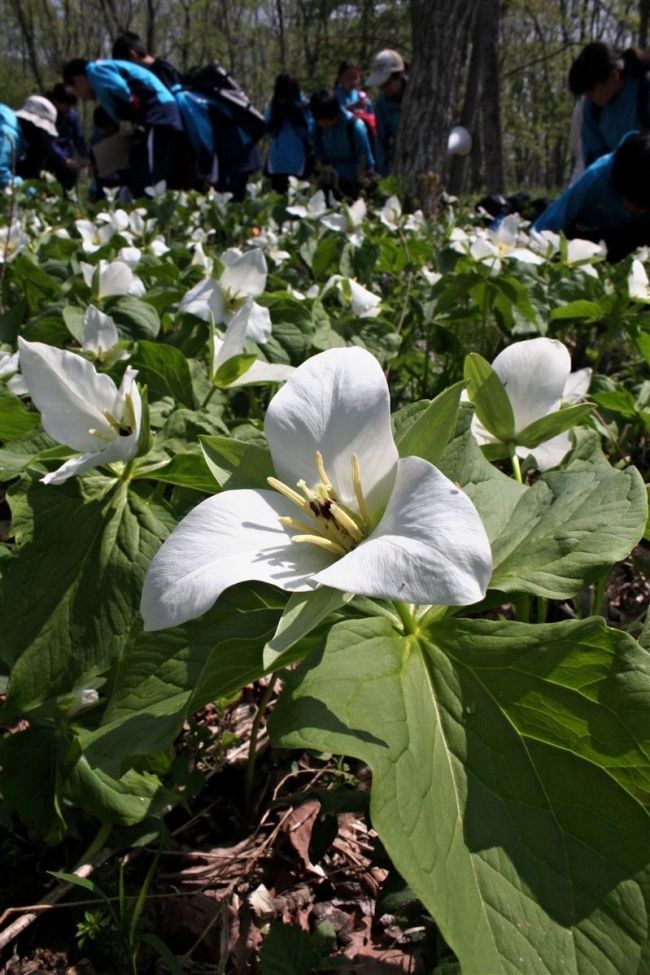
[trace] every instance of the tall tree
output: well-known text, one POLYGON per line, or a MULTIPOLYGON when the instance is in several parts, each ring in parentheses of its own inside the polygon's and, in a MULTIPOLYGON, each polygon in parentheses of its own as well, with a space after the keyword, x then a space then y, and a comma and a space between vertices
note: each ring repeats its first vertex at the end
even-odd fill
POLYGON ((412 36, 412 62, 410 76, 403 104, 396 156, 396 172, 404 177, 411 192, 425 209, 432 209, 443 185, 448 135, 453 109, 458 101, 470 34, 480 4, 479 0, 411 0, 410 9, 412 36))
POLYGON ((505 185, 501 117, 500 88, 500 73, 498 51, 501 8, 501 0, 482 0, 477 20, 478 28, 478 42, 481 48, 480 62, 482 67, 482 105, 484 174, 487 191, 491 193, 502 193, 505 185))

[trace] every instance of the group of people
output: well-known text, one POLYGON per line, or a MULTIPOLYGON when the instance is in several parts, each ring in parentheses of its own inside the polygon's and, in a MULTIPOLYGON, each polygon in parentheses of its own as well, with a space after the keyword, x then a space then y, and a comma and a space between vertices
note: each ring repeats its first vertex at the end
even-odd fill
POLYGON ((534 230, 562 232, 569 238, 579 238, 606 243, 610 261, 617 261, 641 245, 650 244, 650 54, 634 48, 620 51, 602 42, 592 42, 585 47, 574 61, 569 72, 569 88, 578 99, 574 119, 578 165, 575 177, 568 189, 545 210, 534 223, 534 230))
POLYGON ((286 192, 290 176, 306 177, 319 165, 334 195, 356 198, 365 182, 389 173, 394 157, 402 100, 408 80, 406 64, 398 51, 386 49, 376 56, 365 84, 379 90, 373 105, 361 87, 361 68, 352 60, 341 61, 334 88, 317 90, 307 101, 294 77, 284 72, 276 78, 273 96, 265 117, 258 113, 235 82, 217 65, 185 77, 169 62, 150 54, 138 35, 127 31, 115 40, 111 59, 91 60, 76 58, 63 65, 63 82, 44 95, 31 95, 17 112, 0 104, 0 188, 21 179, 38 177, 42 170, 48 170, 67 188, 73 186, 81 169, 89 165, 94 171, 93 191, 100 197, 106 185, 120 186, 135 199, 150 185, 163 181, 169 189, 214 189, 231 193, 235 201, 244 197, 248 176, 263 167, 276 191, 286 192), (95 102, 92 136, 87 146, 75 107, 78 99, 95 102), (265 163, 260 155, 260 138, 268 136, 265 163), (211 79, 207 87, 196 82, 211 79))

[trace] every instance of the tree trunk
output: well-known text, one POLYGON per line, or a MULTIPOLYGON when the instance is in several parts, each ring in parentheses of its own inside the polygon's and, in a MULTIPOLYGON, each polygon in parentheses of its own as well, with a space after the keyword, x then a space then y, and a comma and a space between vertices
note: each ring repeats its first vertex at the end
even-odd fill
POLYGON ((505 185, 502 134, 501 125, 500 80, 498 49, 501 0, 482 0, 479 18, 479 40, 482 50, 480 61, 482 65, 482 102, 484 165, 486 188, 488 193, 503 193, 505 185))
POLYGON ((444 171, 447 158, 447 143, 453 108, 457 104, 466 50, 466 44, 480 0, 411 0, 410 7, 412 35, 412 67, 403 103, 396 155, 396 172, 404 177, 410 192, 425 210, 431 211, 442 189, 444 171))
POLYGON ((648 31, 650 15, 650 0, 639 0, 639 14, 640 18, 639 27, 639 37, 638 39, 639 47, 646 49, 648 42, 648 31))
MULTIPOLYGON (((460 124, 468 130, 472 135, 474 145, 472 154, 478 154, 480 143, 475 128, 482 74, 482 65, 481 60, 483 48, 477 35, 480 27, 480 18, 477 17, 473 33, 471 56, 467 76, 464 101, 460 117, 460 124)), ((453 156, 449 186, 450 191, 453 195, 460 196, 462 192, 467 165, 467 156, 458 156, 453 156)))

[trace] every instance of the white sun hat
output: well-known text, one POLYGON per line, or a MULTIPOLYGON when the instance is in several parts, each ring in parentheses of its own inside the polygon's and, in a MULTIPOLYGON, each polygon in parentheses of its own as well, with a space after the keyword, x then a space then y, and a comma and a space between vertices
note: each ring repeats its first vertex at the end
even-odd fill
POLYGON ((17 116, 26 120, 56 137, 58 134, 56 126, 57 112, 55 107, 48 99, 43 96, 37 95, 31 95, 26 100, 23 105, 16 113, 17 116))
POLYGON ((376 55, 373 62, 370 75, 366 79, 365 84, 369 86, 381 86, 387 81, 393 73, 405 71, 405 64, 401 55, 396 51, 392 49, 384 49, 376 55))

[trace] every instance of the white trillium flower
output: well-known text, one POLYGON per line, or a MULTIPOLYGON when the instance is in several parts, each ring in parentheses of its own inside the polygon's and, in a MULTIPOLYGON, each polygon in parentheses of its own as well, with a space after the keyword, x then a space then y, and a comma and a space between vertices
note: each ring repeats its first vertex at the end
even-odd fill
POLYGON ((4 382, 9 390, 17 396, 27 395, 28 391, 23 378, 19 373, 20 365, 18 352, 10 353, 0 352, 0 382, 4 382))
POLYGON ((86 311, 83 320, 82 349, 93 357, 99 359, 103 358, 119 342, 119 335, 114 320, 108 315, 102 312, 94 305, 90 305, 86 311))
MULTIPOLYGON (((244 353, 246 341, 250 341, 260 344, 266 343, 271 333, 271 322, 267 310, 256 304, 249 299, 230 322, 222 339, 216 336, 213 337, 212 379, 215 383, 218 370, 228 361, 244 353)), ((283 364, 269 363, 258 359, 249 366, 246 371, 232 381, 226 384, 216 383, 229 388, 270 382, 283 382, 295 371, 294 367, 283 364)))
POLYGON ((361 318, 372 318, 377 316, 380 312, 381 297, 374 294, 354 279, 348 278, 341 275, 332 275, 323 288, 323 295, 334 286, 341 296, 350 303, 355 314, 361 318))
MULTIPOLYGON (((571 360, 567 348, 557 340, 541 337, 515 343, 505 348, 493 361, 492 366, 505 389, 513 411, 515 426, 515 443, 518 434, 535 421, 559 410, 562 405, 572 405, 584 398, 590 385, 592 370, 588 368, 571 373, 571 360)), ((564 432, 532 448, 516 446, 517 457, 523 459, 532 454, 539 469, 544 471, 559 464, 571 447, 569 432, 564 432)), ((472 421, 472 433, 480 445, 500 442, 484 426, 475 414, 472 421)))
POLYGON ((200 267, 204 269, 207 276, 211 275, 215 261, 205 253, 203 246, 202 240, 198 239, 194 244, 191 265, 200 267))
POLYGON ((119 389, 108 375, 98 373, 92 364, 79 355, 40 343, 18 338, 21 370, 31 398, 40 412, 43 429, 56 441, 81 452, 81 456, 66 461, 60 468, 40 479, 46 484, 59 484, 75 475, 104 464, 129 460, 136 454, 140 432, 142 408, 140 395, 135 380, 137 372, 130 367, 126 369, 119 389))
POLYGON ((159 180, 155 185, 145 187, 144 193, 155 200, 158 200, 165 196, 167 189, 167 185, 165 180, 159 180))
POLYGON ((517 260, 523 263, 538 265, 544 263, 544 259, 528 247, 519 246, 519 222, 516 214, 510 214, 503 219, 496 230, 487 230, 484 236, 477 236, 470 245, 469 252, 476 261, 490 264, 492 269, 495 273, 500 271, 503 259, 508 258, 517 260))
POLYGON ((402 207, 399 198, 394 195, 387 199, 383 207, 379 212, 379 219, 386 227, 392 231, 398 231, 402 222, 402 207))
POLYGON ((278 478, 269 479, 270 490, 228 490, 204 501, 184 518, 153 559, 145 579, 141 610, 148 631, 177 625, 204 613, 226 588, 246 580, 265 581, 288 591, 306 591, 322 585, 361 595, 425 604, 468 605, 483 598, 492 571, 490 545, 482 522, 470 499, 430 463, 416 457, 399 459, 391 428, 389 390, 379 362, 365 349, 330 349, 304 362, 271 401, 265 420, 265 433, 278 478))
POLYGON ((118 259, 126 264, 131 268, 135 268, 140 261, 142 254, 139 248, 132 246, 127 246, 120 248, 117 257, 118 259))
POLYGON ((322 190, 319 190, 311 196, 306 205, 295 203, 286 208, 288 213, 299 218, 308 218, 317 219, 325 214, 328 208, 325 195, 322 190))
POLYGON ((629 297, 637 301, 646 302, 650 302, 650 284, 646 270, 640 260, 634 259, 632 265, 627 281, 629 297))
POLYGON ((148 246, 151 253, 156 257, 160 257, 169 252, 170 249, 163 237, 159 236, 150 241, 148 246))
POLYGON ((4 227, 0 228, 0 264, 11 261, 30 241, 30 237, 24 231, 21 225, 18 221, 14 221, 9 227, 4 227))
POLYGON ((408 214, 403 228, 406 231, 418 231, 423 230, 426 226, 426 220, 422 210, 418 209, 412 213, 408 214))
POLYGON ((420 272, 428 284, 432 286, 436 284, 442 277, 442 273, 434 271, 424 265, 420 270, 420 272))
POLYGON ((132 269, 123 261, 112 261, 100 260, 97 265, 91 265, 80 261, 80 267, 86 285, 93 290, 97 281, 97 291, 95 297, 99 299, 117 295, 132 295, 140 298, 145 292, 144 283, 134 275, 132 269))
POLYGON ((95 224, 88 220, 83 219, 75 220, 75 226, 82 239, 82 248, 85 253, 93 253, 105 245, 115 233, 115 228, 111 223, 95 224))
MULTIPOLYGON (((262 294, 266 286, 267 272, 266 262, 263 254, 258 248, 244 253, 234 248, 228 250, 220 256, 224 268, 218 280, 206 279, 200 282, 184 296, 178 310, 190 313, 206 321, 211 319, 217 324, 230 322, 238 311, 245 305, 248 299, 253 299, 262 294)), ((261 307, 252 301, 252 308, 256 311, 261 307)), ((263 310, 268 316, 268 310, 263 310)))
MULTIPOLYGON (((604 243, 596 243, 578 238, 566 241, 564 262, 567 267, 580 270, 589 276, 598 278, 598 272, 591 262, 603 260, 608 252, 604 243)), ((531 235, 531 248, 544 255, 547 260, 562 252, 561 239, 559 235, 550 230, 536 231, 532 230, 531 235)))
POLYGON ((321 224, 327 228, 347 235, 352 246, 359 247, 363 241, 364 237, 361 227, 366 217, 367 209, 365 201, 361 198, 349 206, 343 204, 341 212, 323 216, 320 220, 321 224))

